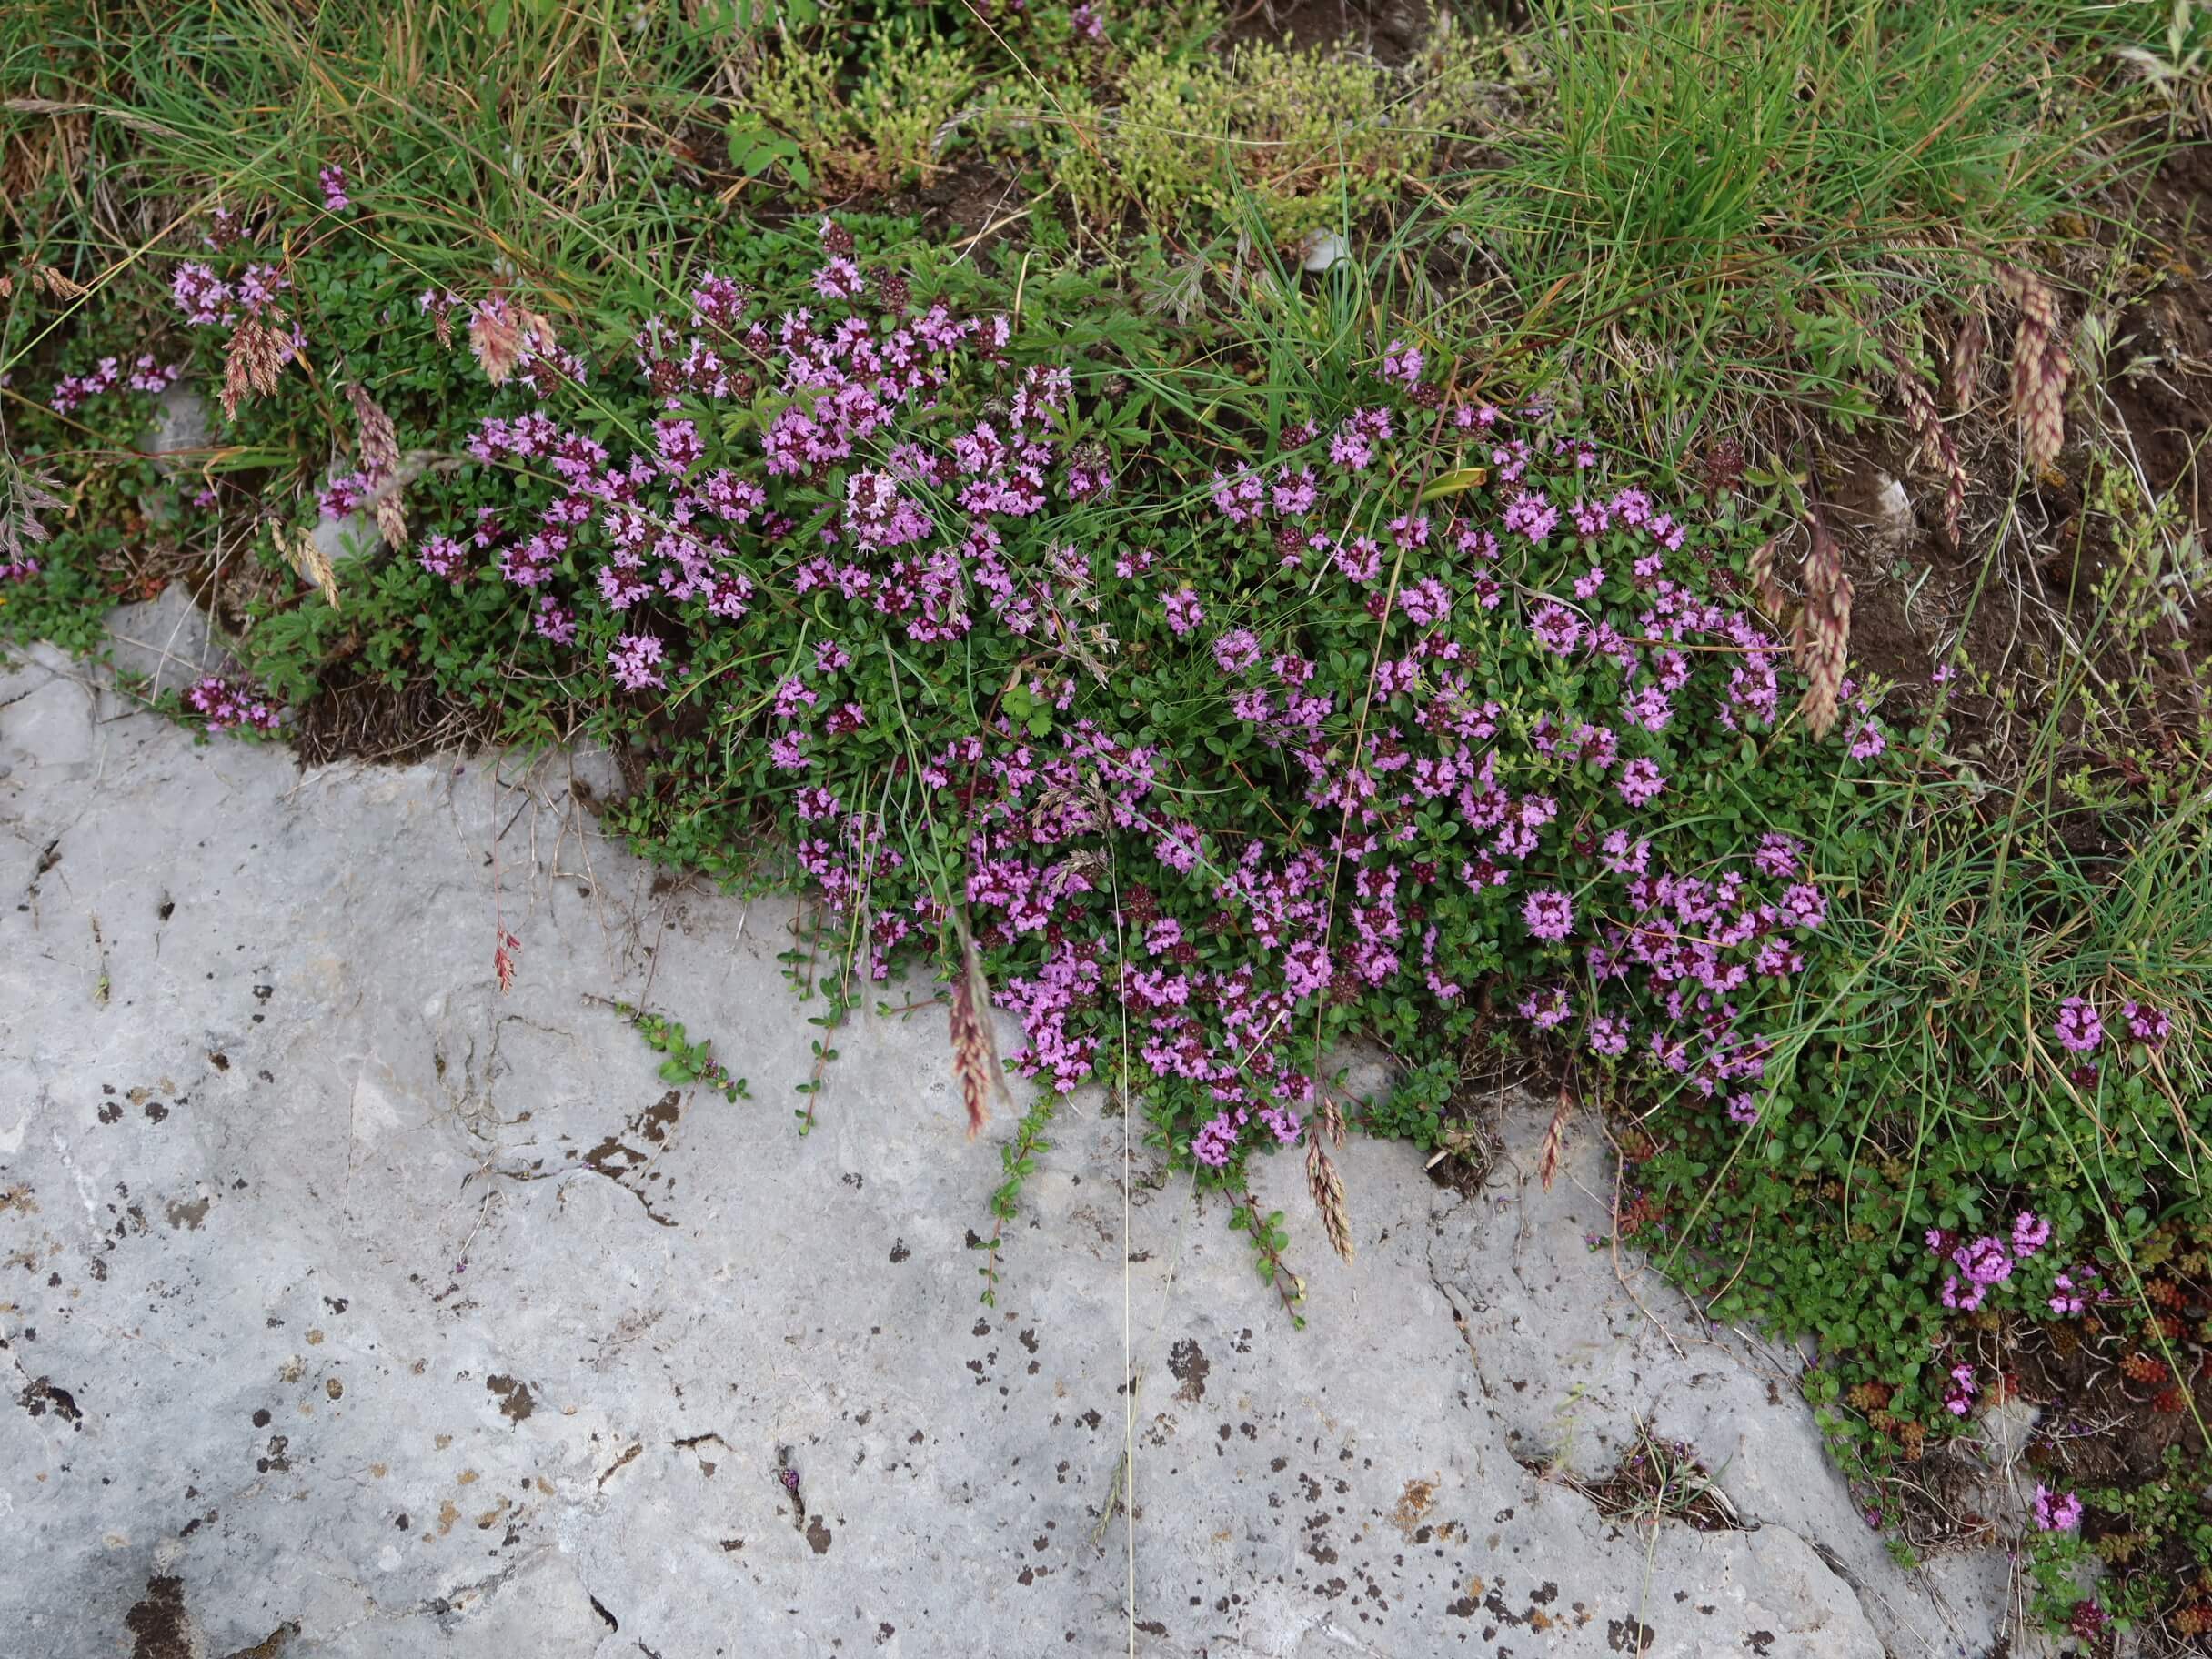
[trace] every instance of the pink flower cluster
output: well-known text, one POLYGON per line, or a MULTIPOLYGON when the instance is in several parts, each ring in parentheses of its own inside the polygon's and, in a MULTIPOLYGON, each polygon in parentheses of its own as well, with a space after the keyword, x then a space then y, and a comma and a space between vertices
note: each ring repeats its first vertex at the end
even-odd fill
POLYGON ((196 682, 184 694, 186 704, 203 719, 206 730, 212 733, 243 728, 274 731, 279 723, 279 710, 254 690, 250 685, 222 677, 208 676, 196 682))
POLYGON ((1970 1312, 1980 1309, 1990 1289, 2011 1279, 2016 1263, 2036 1254, 2050 1240, 2050 1224, 2031 1211, 2021 1211, 2014 1217, 2009 1242, 1993 1233, 1962 1241, 1942 1229, 1929 1228, 1925 1236, 1928 1250, 1946 1262, 1941 1299, 1944 1307, 1970 1312))
POLYGON ((2037 1528, 2044 1532, 2073 1531, 2078 1529, 2084 1507, 2077 1494, 2070 1491, 2061 1499, 2038 1482, 2033 1502, 2033 1514, 2037 1528))
POLYGON ((1978 1395, 1977 1375, 1973 1364, 1961 1361, 1950 1366, 1945 1401, 1946 1409, 1952 1414, 1962 1418, 1969 1414, 1978 1395))
POLYGON ((275 266, 265 263, 249 264, 235 281, 219 278, 211 267, 198 261, 182 262, 172 276, 171 292, 175 305, 189 326, 233 326, 242 314, 259 317, 274 307, 278 296, 290 287, 289 278, 275 266))
POLYGON ((65 376, 56 382, 49 399, 50 407, 59 414, 74 414, 91 399, 121 387, 133 391, 157 395, 175 382, 183 372, 183 364, 161 365, 152 354, 140 354, 126 370, 117 357, 102 357, 89 375, 65 376))

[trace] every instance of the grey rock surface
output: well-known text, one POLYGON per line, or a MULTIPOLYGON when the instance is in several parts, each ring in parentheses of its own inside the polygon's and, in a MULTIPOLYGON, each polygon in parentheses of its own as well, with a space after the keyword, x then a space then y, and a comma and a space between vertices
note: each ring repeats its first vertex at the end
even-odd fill
POLYGON ((1940 1583, 1897 1570, 1862 1522, 1778 1356, 1714 1329, 1636 1264, 1586 1242, 1606 1230, 1612 1175, 1597 1131, 1578 1126, 1550 1192, 1531 1174, 1548 1113, 1502 1100, 1498 1163, 1472 1197, 1432 1183, 1410 1149, 1354 1141, 1340 1153, 1360 1253, 1350 1266, 1327 1254, 1292 1158, 1262 1164, 1259 1196, 1290 1214, 1310 1328, 1293 1331, 1226 1224, 1092 1097, 1065 1102, 1006 1242, 996 1307, 978 1302, 1002 1124, 970 1144, 950 1083, 940 1010, 857 1016, 838 1034, 809 1134, 794 1116, 815 1037, 783 980, 791 910, 670 882, 601 839, 558 758, 306 771, 275 746, 194 741, 42 651, 0 678, 0 1650, 45 1659, 422 1655, 1052 1654, 1191 1656, 1751 1654, 1834 1659, 1984 1652, 2003 1599, 2002 1563, 1956 1562, 1940 1583), (1569 1474, 1604 1474, 1642 1422, 1694 1444, 1744 1525, 1714 1533, 1601 1513, 1569 1474), (711 1038, 752 1099, 669 1085, 608 999, 646 1003, 711 1038), (500 931, 521 940, 510 992, 493 974, 500 931))
POLYGON ((225 674, 236 669, 236 659, 212 629, 207 617, 183 585, 172 582, 153 600, 121 607, 109 615, 108 659, 120 673, 138 677, 138 687, 148 698, 171 689, 183 690, 205 676, 225 674))
POLYGON ((147 452, 163 473, 174 475, 196 469, 217 442, 215 410, 196 389, 186 384, 176 384, 164 390, 156 399, 154 422, 146 439, 147 452))

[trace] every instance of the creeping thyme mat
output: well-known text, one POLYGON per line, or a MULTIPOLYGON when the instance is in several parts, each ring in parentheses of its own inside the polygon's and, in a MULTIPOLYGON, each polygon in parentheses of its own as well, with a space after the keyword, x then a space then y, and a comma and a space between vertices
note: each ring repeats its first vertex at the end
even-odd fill
MULTIPOLYGON (((1594 1068, 1650 1067, 1738 1128, 1761 1119, 1773 1019, 1816 948, 1832 884, 1808 839, 1831 801, 1884 763, 1885 729, 1815 626, 1797 653, 1766 617, 1725 592, 1753 553, 1754 515, 1731 490, 1669 503, 1539 407, 1500 407, 1403 340, 1316 379, 1197 478, 1154 460, 1105 376, 1040 325, 960 313, 884 265, 863 268, 849 231, 828 221, 807 292, 762 296, 707 272, 680 318, 649 317, 604 378, 518 300, 423 293, 417 332, 470 346, 497 398, 467 437, 467 463, 407 487, 387 416, 360 392, 360 466, 326 487, 321 511, 416 519, 408 566, 353 561, 318 582, 398 584, 408 605, 491 614, 515 682, 554 686, 608 735, 651 734, 643 786, 621 810, 624 829, 669 857, 756 844, 767 827, 818 911, 835 998, 970 929, 995 999, 1022 1022, 1015 1069, 1064 1091, 1127 1060, 1156 1143, 1231 1189, 1255 1147, 1305 1140, 1325 1097, 1319 1058, 1347 1034, 1374 1035, 1413 1064, 1452 1054, 1488 1003, 1572 1042, 1594 1068)), ((266 389, 268 347, 289 327, 282 271, 243 255, 231 273, 187 261, 173 280, 178 313, 222 347, 232 408, 266 389)), ((205 685, 188 699, 211 725, 267 723, 268 704, 240 686, 205 685)), ((1382 1111, 1376 1126, 1433 1139, 1382 1111)))
MULTIPOLYGON (((99 417, 190 377, 217 387, 242 459, 181 481, 179 512, 260 518, 245 675, 203 680, 173 705, 212 732, 279 733, 338 687, 431 687, 511 735, 604 741, 633 769, 609 821, 650 855, 806 901, 792 978, 829 1004, 797 1117, 810 1128, 838 1021, 902 965, 949 968, 959 1077, 980 1124, 994 1081, 985 997, 1021 1022, 1007 1064, 1040 1083, 991 1206, 1004 1224, 1061 1091, 1101 1081, 1131 1101, 1153 1148, 1230 1202, 1266 1278, 1295 1309, 1292 1232, 1250 1200, 1249 1159, 1297 1148, 1329 1242, 1348 1254, 1356 1207, 1327 1155, 1347 1126, 1445 1150, 1460 1141, 1462 1080, 1496 1046, 1541 1049, 1572 1093, 1626 1109, 1623 1232, 1722 1316, 1824 1337, 1806 1386, 1876 1523, 1910 1530, 1901 1468, 2016 1386, 1997 1317, 2127 1342, 2131 1372, 2180 1392, 2165 1328, 2137 1320, 2127 1252, 2160 1225, 2154 1181, 2188 1154, 2189 1030, 2204 1000, 2096 878, 2015 846, 2017 897, 1979 913, 1974 794, 1931 792, 1920 765, 1943 739, 1943 667, 1891 731, 1885 688, 1853 683, 1841 648, 1851 599, 1833 540, 1748 488, 1741 452, 1721 444, 1695 487, 1668 482, 1485 377, 1483 361, 1345 318, 1328 286, 1262 297, 1208 377, 1161 365, 1142 326, 1079 292, 979 277, 872 221, 748 236, 656 316, 575 321, 523 291, 419 291, 347 248, 347 180, 323 171, 325 241, 287 255, 276 226, 221 213, 161 298, 189 359, 74 352, 49 395, 57 416, 99 417), (344 447, 312 509, 327 525, 374 523, 387 546, 338 557, 253 499, 252 456, 322 426, 344 447), (1959 940, 1986 936, 2009 972, 1947 1016, 1976 1046, 1971 1069, 1938 1042, 1901 1071, 1927 1010, 1954 998, 1959 940), (1379 1042, 1401 1068, 1389 1093, 1352 1100, 1325 1059, 1354 1038, 1379 1042), (2053 945, 2052 892, 2098 922, 2053 945), (2140 1138, 2099 1138, 2125 1112, 2140 1138)), ((81 530, 10 555, 6 586, 30 617, 96 587, 81 530)), ((2054 1617, 2100 1490, 2054 1469, 2034 1517, 2054 1617)), ((2142 841, 2131 884, 2187 890, 2186 817, 2142 841)), ((528 971, 528 940, 494 925, 498 977, 528 971)))

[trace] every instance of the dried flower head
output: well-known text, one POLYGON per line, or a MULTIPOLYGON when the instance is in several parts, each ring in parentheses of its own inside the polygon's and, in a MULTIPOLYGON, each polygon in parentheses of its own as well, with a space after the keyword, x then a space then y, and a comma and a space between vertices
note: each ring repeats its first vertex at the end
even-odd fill
POLYGON ((253 397, 275 394, 282 370, 296 354, 290 336, 259 316, 248 315, 239 321, 226 347, 224 385, 219 397, 226 417, 235 418, 239 407, 253 397))
POLYGON ((1700 462, 1701 485, 1707 495, 1717 499, 1735 493, 1741 487, 1748 464, 1747 457, 1742 442, 1732 435, 1724 435, 1705 445, 1700 462))
POLYGON ((2032 274, 2013 266, 1999 270, 2000 280, 2019 310, 2011 366, 2010 388, 2013 411, 2021 429, 2023 455, 2031 466, 2038 469, 2054 465, 2064 445, 2064 398, 2072 364, 2059 334, 2057 300, 2048 287, 2032 274))
POLYGON ((1965 411, 1975 402, 1981 366, 1988 337, 1987 321, 1981 299, 1977 297, 1968 308, 1954 344, 1948 367, 1946 392, 1953 408, 1965 411))
POLYGON ((1958 545, 1967 478, 1956 442, 1940 419, 1933 390, 1901 353, 1893 356, 1898 396, 1909 426, 1918 443, 1920 458, 1925 466, 1943 471, 1946 480, 1943 528, 1946 543, 1956 551, 1958 545))
POLYGON ((551 326, 544 317, 496 294, 477 306, 471 313, 468 327, 471 349, 492 384, 504 385, 513 375, 527 354, 545 354, 553 349, 555 337, 551 326))
POLYGON ((0 567, 13 568, 26 559, 26 548, 46 542, 49 532, 38 515, 63 507, 56 481, 49 476, 22 468, 4 451, 0 451, 0 567))
POLYGON ((1551 1190, 1563 1152, 1567 1126, 1575 1102, 1568 1089, 1561 1088, 1555 1108, 1540 1149, 1539 1168, 1541 1186, 1547 1192, 1551 1190))
POLYGON ((989 1099, 994 1090, 1004 1091, 1003 1069, 990 1026, 989 989, 971 935, 957 923, 960 960, 951 986, 949 1039, 952 1049, 954 1070, 966 1110, 970 1139, 974 1138, 989 1120, 989 1099))
POLYGON ((405 482, 399 476, 400 453, 393 421, 357 382, 348 385, 347 394, 357 421, 357 454, 372 486, 370 503, 380 533, 388 546, 399 548, 407 544, 407 528, 401 498, 405 482))
POLYGON ((1309 1189, 1332 1248, 1343 1262, 1352 1262, 1355 1253, 1342 1181, 1334 1165, 1322 1147, 1319 1131, 1310 1128, 1307 1140, 1306 1164, 1309 1189))
POLYGON ((1802 570, 1808 600, 1797 624, 1794 641, 1798 665, 1810 682, 1798 706, 1815 738, 1825 737, 1835 722, 1847 657, 1853 592, 1852 583, 1843 568, 1840 548, 1816 512, 1809 517, 1811 544, 1802 570))
POLYGON ((340 597, 332 563, 311 532, 304 531, 294 532, 288 538, 286 531, 280 527, 272 532, 277 548, 303 578, 315 585, 333 610, 341 608, 340 597))
POLYGON ((1788 608, 1789 599, 1775 579, 1775 540, 1770 538, 1753 552, 1747 562, 1747 577, 1754 596, 1760 608, 1769 616, 1778 619, 1788 608))

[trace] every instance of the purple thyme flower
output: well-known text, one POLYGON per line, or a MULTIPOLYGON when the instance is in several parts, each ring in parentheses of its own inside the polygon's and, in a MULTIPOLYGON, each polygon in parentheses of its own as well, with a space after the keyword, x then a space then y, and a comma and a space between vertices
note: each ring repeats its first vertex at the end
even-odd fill
POLYGON ((2163 1010, 2130 1000, 2123 1002, 2121 1011, 2128 1025, 2130 1036, 2137 1042, 2155 1047, 2161 1043, 2171 1031, 2171 1018, 2163 1010))
POLYGON ((2062 1001, 2054 1026, 2055 1033, 2066 1050, 2076 1052, 2087 1052, 2098 1047, 2103 1038, 2101 1020, 2096 1009, 2086 1000, 2078 997, 2068 997, 2062 1001))
POLYGON ((639 690, 661 686, 663 682, 658 666, 663 659, 665 648, 662 641, 654 635, 625 635, 619 637, 614 648, 608 653, 608 660, 617 681, 627 689, 639 690))
POLYGON ((1627 762, 1616 785, 1617 791, 1630 806, 1642 806, 1657 797, 1665 789, 1665 779, 1654 761, 1646 758, 1639 758, 1627 762))
POLYGON ((2038 1529, 2045 1532, 2074 1531, 2078 1527, 2082 1514, 2082 1504, 2076 1493, 2070 1491, 2061 1499, 2039 1483, 2035 1489, 2034 1515, 2038 1529))
POLYGON ((1222 636, 1214 643, 1213 653, 1217 665, 1225 673, 1240 673, 1258 661, 1262 654, 1262 647, 1256 636, 1250 629, 1239 628, 1222 636))
POLYGON ((1186 587, 1168 596, 1163 602, 1166 617, 1172 632, 1179 637, 1187 633, 1203 620, 1203 610, 1194 591, 1186 587))
POLYGON ((1529 931, 1538 939, 1554 941, 1563 940, 1572 930, 1574 917, 1573 905, 1568 896, 1556 889, 1543 889, 1528 894, 1523 907, 1523 916, 1529 931))

